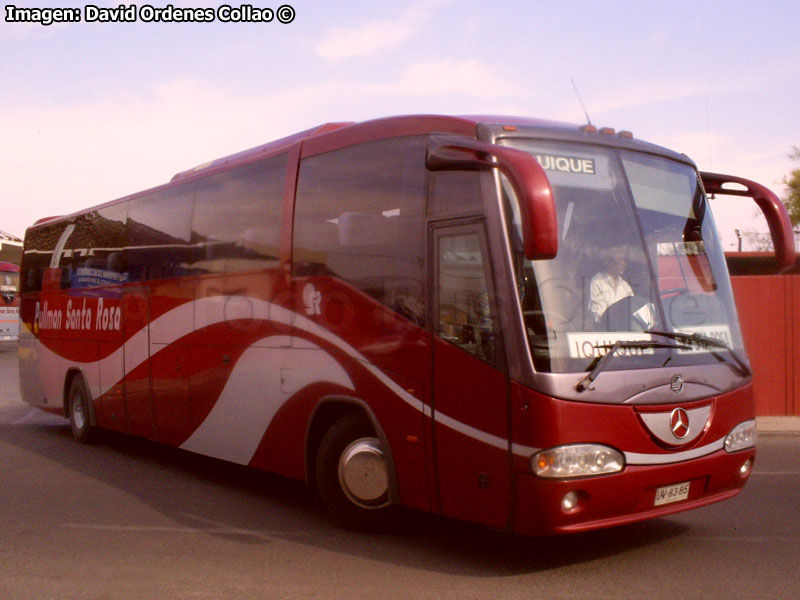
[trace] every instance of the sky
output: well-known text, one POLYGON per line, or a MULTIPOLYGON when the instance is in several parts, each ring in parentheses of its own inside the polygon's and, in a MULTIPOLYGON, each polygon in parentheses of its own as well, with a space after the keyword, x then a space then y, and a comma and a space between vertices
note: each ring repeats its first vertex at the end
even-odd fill
MULTIPOLYGON (((187 168, 327 122, 358 121, 398 114, 506 114, 581 123, 586 120, 576 87, 593 124, 632 131, 636 137, 688 154, 702 169, 754 179, 783 196, 783 178, 800 165, 788 159, 793 146, 800 146, 800 4, 795 0, 691 0, 633 1, 533 0, 481 2, 473 0, 339 1, 282 0, 249 2, 252 6, 272 9, 276 17, 268 23, 223 22, 215 10, 224 3, 175 0, 173 8, 212 9, 213 22, 146 22, 149 7, 166 7, 166 2, 123 3, 136 17, 135 22, 86 22, 90 7, 119 8, 117 1, 43 3, 5 0, 0 27, 0 230, 19 236, 38 218, 71 212, 158 185, 187 168), (50 24, 9 22, 9 2, 18 8, 47 7, 78 8, 82 22, 50 24), (294 16, 290 23, 279 22, 277 14, 294 16)), ((754 232, 767 229, 749 200, 717 199, 712 206, 726 249, 736 245, 735 229, 754 232)))

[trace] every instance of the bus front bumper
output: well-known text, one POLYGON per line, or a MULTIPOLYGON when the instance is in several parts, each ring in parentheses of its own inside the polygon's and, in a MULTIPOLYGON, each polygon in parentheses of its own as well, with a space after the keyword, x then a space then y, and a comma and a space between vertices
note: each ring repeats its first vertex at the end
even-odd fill
POLYGON ((752 471, 756 448, 729 454, 721 450, 705 457, 682 463, 648 466, 627 466, 619 474, 567 480, 549 480, 525 473, 517 473, 517 503, 515 507, 514 532, 523 535, 536 535, 580 532, 630 523, 667 515, 703 506, 735 496, 743 487, 752 471))

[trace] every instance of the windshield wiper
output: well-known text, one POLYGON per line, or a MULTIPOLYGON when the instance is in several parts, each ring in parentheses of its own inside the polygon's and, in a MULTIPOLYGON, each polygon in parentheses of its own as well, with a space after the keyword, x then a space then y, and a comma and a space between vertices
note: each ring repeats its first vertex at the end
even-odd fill
POLYGON ((662 336, 682 342, 691 343, 694 347, 715 348, 719 348, 728 352, 734 364, 729 361, 720 353, 713 350, 708 350, 718 361, 727 363, 742 376, 751 376, 752 372, 744 359, 732 348, 727 343, 712 337, 697 333, 693 333, 667 332, 655 330, 650 330, 645 333, 662 336))
POLYGON ((610 360, 619 349, 624 348, 642 349, 661 348, 691 350, 693 346, 677 343, 662 342, 647 340, 642 340, 638 341, 630 340, 626 341, 620 340, 611 345, 607 344, 594 346, 597 348, 605 348, 609 350, 602 356, 597 359, 592 369, 584 378, 580 380, 576 386, 576 391, 581 392, 588 390, 594 390, 591 386, 592 383, 606 367, 610 360))

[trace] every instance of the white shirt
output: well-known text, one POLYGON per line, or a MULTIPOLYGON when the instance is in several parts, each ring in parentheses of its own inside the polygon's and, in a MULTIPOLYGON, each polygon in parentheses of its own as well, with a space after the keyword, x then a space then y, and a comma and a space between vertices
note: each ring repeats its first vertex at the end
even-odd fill
POLYGON ((615 279, 610 274, 603 272, 599 272, 593 277, 590 283, 590 299, 589 308, 594 316, 596 322, 599 322, 606 311, 610 306, 627 297, 634 295, 631 287, 625 279, 621 277, 615 279))

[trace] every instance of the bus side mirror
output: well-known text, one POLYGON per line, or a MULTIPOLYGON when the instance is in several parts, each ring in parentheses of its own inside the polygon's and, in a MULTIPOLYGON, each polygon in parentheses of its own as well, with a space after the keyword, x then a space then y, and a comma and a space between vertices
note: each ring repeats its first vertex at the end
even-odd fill
POLYGON ((427 168, 432 171, 457 170, 487 170, 497 168, 508 178, 518 199, 521 213, 525 257, 530 260, 555 258, 558 250, 558 225, 552 189, 544 171, 535 158, 523 151, 472 139, 443 136, 433 136, 429 143, 426 160, 427 168))
POLYGON ((786 271, 795 264, 796 256, 793 231, 789 216, 783 204, 773 192, 761 184, 743 178, 707 172, 700 173, 704 188, 708 194, 718 194, 751 197, 757 204, 766 218, 769 228, 779 270, 786 271))

